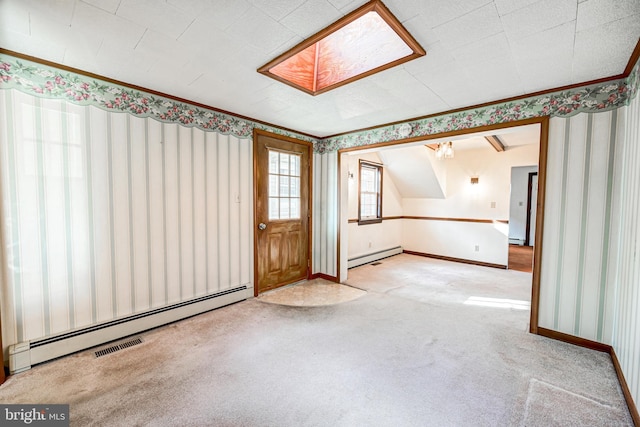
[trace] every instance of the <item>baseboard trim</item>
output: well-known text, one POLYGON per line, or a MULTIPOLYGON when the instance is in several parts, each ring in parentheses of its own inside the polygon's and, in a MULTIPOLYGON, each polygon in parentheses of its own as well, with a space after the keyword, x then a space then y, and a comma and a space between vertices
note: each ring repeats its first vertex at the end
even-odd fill
POLYGON ((608 353, 610 356, 623 394, 629 411, 635 426, 640 427, 640 414, 631 394, 623 372, 616 354, 614 348, 610 345, 605 344, 568 334, 540 327, 537 327, 537 334, 548 338, 557 340, 598 351, 608 353))
POLYGON ((378 251, 362 255, 348 259, 348 269, 367 264, 386 258, 396 255, 401 254, 403 251, 401 246, 396 246, 396 247, 385 249, 378 251))
POLYGON ((590 340, 572 335, 556 331, 541 327, 538 327, 538 335, 539 335, 583 347, 602 352, 611 353, 612 347, 609 345, 590 340))
MULTIPOLYGON (((462 218, 440 217, 413 216, 390 216, 388 217, 382 217, 382 221, 390 220, 403 219, 423 220, 440 221, 468 222, 475 223, 482 223, 491 224, 496 222, 508 224, 509 220, 478 219, 476 218, 462 218)), ((348 219, 348 223, 357 223, 360 221, 356 218, 348 219)))
POLYGON ((623 373, 618 359, 614 349, 611 347, 610 355, 622 390, 624 396, 630 413, 634 423, 635 427, 640 427, 640 414, 636 405, 634 401, 623 373))
POLYGON ((402 216, 403 219, 421 220, 436 221, 443 221, 464 222, 477 223, 492 224, 497 222, 507 224, 510 222, 507 220, 482 219, 474 218, 469 218, 447 217, 439 217, 417 216, 402 216))
POLYGON ((419 252, 407 250, 403 250, 403 253, 430 258, 438 259, 448 261, 468 264, 487 267, 502 269, 507 269, 507 265, 489 263, 478 261, 458 258, 439 255, 419 252))
POLYGON ((337 283, 339 282, 337 277, 328 275, 323 273, 316 273, 311 275, 310 280, 316 279, 319 278, 337 283))

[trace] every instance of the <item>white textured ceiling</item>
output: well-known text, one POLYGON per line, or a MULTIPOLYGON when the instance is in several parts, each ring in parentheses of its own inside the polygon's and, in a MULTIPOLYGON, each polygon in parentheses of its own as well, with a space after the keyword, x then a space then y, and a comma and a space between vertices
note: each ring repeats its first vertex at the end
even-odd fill
POLYGON ((441 142, 452 142, 455 151, 486 149, 492 147, 488 140, 484 138, 487 136, 498 136, 506 150, 518 146, 534 144, 539 144, 540 140, 540 124, 533 124, 468 134, 431 139, 427 141, 422 141, 411 143, 405 143, 398 146, 393 145, 383 148, 374 148, 369 151, 377 151, 398 150, 409 147, 428 145, 434 146, 441 142))
POLYGON ((0 47, 80 69, 317 136, 325 136, 609 76, 621 74, 640 36, 640 0, 389 0, 383 1, 427 51, 427 56, 314 97, 255 72, 258 67, 366 2, 357 0, 0 0, 0 47))
POLYGON ((433 143, 449 141, 453 141, 453 145, 456 151, 465 150, 478 149, 491 147, 491 145, 484 137, 494 135, 499 137, 506 150, 517 146, 533 144, 539 144, 540 138, 540 124, 532 124, 523 126, 513 127, 497 130, 480 132, 469 135, 461 135, 451 138, 441 138, 429 141, 429 143, 433 143))

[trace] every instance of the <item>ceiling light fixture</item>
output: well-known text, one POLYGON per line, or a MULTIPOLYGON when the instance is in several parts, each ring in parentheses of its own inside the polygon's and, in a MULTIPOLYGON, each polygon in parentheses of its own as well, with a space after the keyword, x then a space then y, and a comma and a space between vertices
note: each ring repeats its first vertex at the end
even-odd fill
POLYGON ((380 0, 372 0, 261 67, 257 71, 261 73, 312 95, 316 95, 425 55, 425 51, 380 0))
POLYGON ((435 150, 435 154, 437 159, 453 159, 455 154, 452 145, 452 141, 448 141, 450 142, 440 142, 435 150))

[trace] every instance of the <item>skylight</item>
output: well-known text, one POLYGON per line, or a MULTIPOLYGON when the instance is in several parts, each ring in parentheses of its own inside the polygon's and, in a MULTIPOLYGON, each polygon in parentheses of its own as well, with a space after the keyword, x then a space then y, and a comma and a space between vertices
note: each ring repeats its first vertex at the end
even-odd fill
POLYGON ((322 93, 348 83, 425 55, 425 51, 383 4, 380 0, 372 0, 263 66, 257 71, 277 80, 313 95, 322 93))

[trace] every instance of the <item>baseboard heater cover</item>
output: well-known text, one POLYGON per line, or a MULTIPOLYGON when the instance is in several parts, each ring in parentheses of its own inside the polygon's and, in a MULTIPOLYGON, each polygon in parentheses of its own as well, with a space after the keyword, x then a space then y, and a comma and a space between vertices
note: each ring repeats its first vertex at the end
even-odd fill
POLYGON ((253 289, 243 285, 238 287, 141 313, 48 338, 15 344, 9 347, 9 357, 10 373, 13 374, 28 370, 34 365, 83 350, 176 321, 244 300, 253 296, 253 289))
POLYGON ((383 250, 371 253, 348 259, 348 268, 351 268, 366 264, 398 254, 402 254, 403 250, 401 246, 398 246, 393 248, 383 250))

